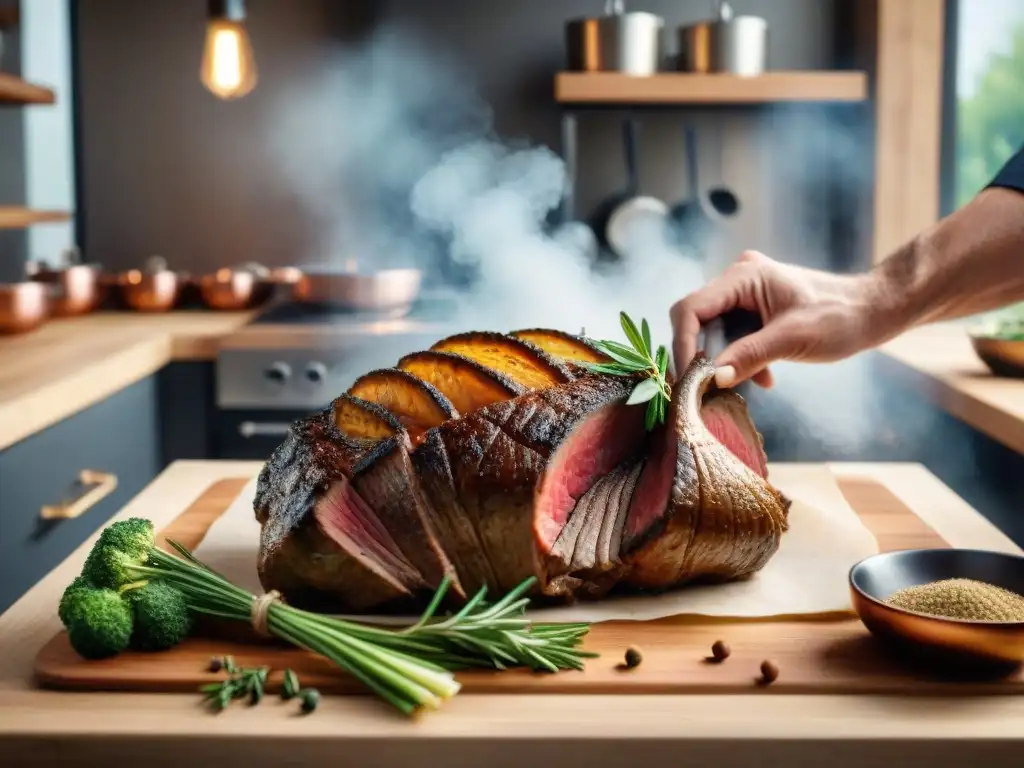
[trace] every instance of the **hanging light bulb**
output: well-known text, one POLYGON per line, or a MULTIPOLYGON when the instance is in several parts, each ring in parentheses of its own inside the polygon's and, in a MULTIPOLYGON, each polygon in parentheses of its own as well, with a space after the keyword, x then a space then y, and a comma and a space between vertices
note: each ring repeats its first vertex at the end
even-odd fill
POLYGON ((222 99, 233 99, 243 97, 253 90, 257 81, 257 69, 250 40, 245 25, 245 0, 208 0, 208 16, 204 49, 200 75, 202 83, 212 93, 222 99))

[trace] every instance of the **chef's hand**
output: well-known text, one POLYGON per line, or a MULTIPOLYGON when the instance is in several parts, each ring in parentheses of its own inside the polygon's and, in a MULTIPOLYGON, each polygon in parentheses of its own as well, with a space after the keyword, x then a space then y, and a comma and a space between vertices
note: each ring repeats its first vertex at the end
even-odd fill
POLYGON ((868 328, 871 304, 870 291, 862 277, 838 275, 780 263, 756 251, 746 251, 725 273, 675 304, 671 310, 674 338, 674 357, 677 372, 683 370, 697 352, 698 335, 703 325, 726 312, 737 308, 759 313, 763 328, 730 344, 715 361, 719 386, 729 387, 749 379, 768 388, 774 383, 768 365, 777 360, 824 362, 845 358, 871 346, 873 338, 868 328))

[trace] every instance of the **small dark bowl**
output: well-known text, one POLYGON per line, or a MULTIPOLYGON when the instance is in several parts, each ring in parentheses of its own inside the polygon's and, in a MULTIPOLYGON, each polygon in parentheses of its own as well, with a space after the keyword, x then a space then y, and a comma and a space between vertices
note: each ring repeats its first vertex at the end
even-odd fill
POLYGON ((936 667, 951 676, 995 675, 1010 674, 1024 662, 1024 622, 974 621, 937 617, 891 606, 883 602, 899 589, 951 578, 974 579, 1024 595, 1024 557, 992 551, 957 549, 920 549, 884 553, 872 556, 855 565, 850 571, 849 578, 853 607, 867 628, 890 648, 917 662, 936 667))
POLYGON ((977 355, 996 376, 1016 378, 1024 378, 1024 340, 1003 338, 977 333, 973 333, 970 338, 974 349, 977 355))

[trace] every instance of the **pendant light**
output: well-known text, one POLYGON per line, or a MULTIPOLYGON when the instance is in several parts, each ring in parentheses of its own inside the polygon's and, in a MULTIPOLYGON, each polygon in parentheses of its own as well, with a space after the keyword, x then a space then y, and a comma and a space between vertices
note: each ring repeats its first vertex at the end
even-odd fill
POLYGON ((201 81, 208 90, 221 99, 235 99, 243 97, 253 90, 257 81, 257 70, 252 47, 245 24, 245 0, 208 0, 207 23, 203 56, 200 73, 201 81))

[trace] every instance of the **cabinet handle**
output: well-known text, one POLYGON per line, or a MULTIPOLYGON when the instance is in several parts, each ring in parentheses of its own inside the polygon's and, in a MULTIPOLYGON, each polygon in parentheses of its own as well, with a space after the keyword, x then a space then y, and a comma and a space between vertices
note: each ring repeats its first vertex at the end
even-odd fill
POLYGON ((78 483, 86 487, 77 497, 68 500, 64 500, 55 505, 46 505, 41 508, 40 514, 41 518, 49 520, 62 520, 73 519, 81 516, 117 488, 118 480, 115 474, 91 470, 81 470, 78 477, 78 483))
POLYGON ((284 436, 288 434, 292 425, 288 423, 262 422, 244 421, 239 424, 238 429, 239 434, 245 438, 249 438, 257 436, 284 436))

